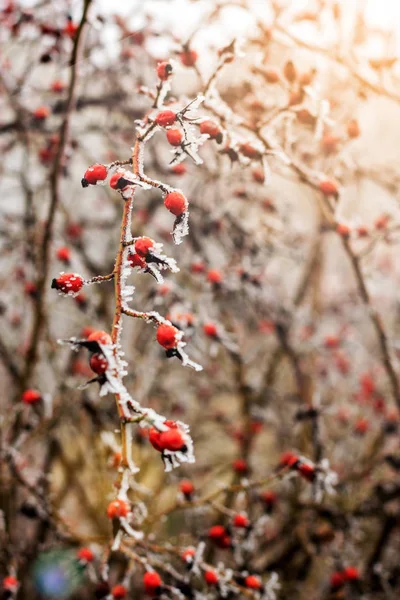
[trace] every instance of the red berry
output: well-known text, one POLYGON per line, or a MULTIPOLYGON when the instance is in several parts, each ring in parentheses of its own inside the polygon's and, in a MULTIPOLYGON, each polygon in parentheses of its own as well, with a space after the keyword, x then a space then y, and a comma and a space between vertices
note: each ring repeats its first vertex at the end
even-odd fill
POLYGON ((135 250, 137 254, 141 257, 146 258, 147 255, 149 251, 154 245, 154 241, 151 239, 147 237, 140 237, 142 238, 138 238, 135 242, 135 250))
POLYGON ((212 269, 208 271, 207 276, 207 280, 211 283, 216 284, 220 284, 222 281, 222 275, 219 270, 213 269, 212 269))
POLYGON ((60 80, 54 80, 51 84, 51 90, 54 92, 58 93, 62 92, 65 88, 65 87, 64 83, 60 80))
POLYGON ((182 559, 188 562, 191 562, 196 553, 196 552, 195 548, 191 547, 189 547, 183 551, 181 555, 182 559))
POLYGON ((357 120, 354 119, 349 122, 347 126, 347 132, 349 137, 351 138, 355 138, 359 137, 360 133, 360 129, 357 120))
POLYGON ((23 392, 22 397, 22 402, 26 404, 35 404, 39 402, 41 400, 42 396, 40 392, 34 389, 28 389, 23 392))
POLYGON ((260 158, 261 155, 259 150, 247 142, 248 143, 241 144, 239 148, 240 151, 242 155, 250 159, 255 159, 260 158))
POLYGON ((377 218, 374 223, 375 228, 379 230, 385 229, 389 222, 390 218, 388 215, 384 214, 377 218))
POLYGON ((103 354, 99 353, 94 353, 90 358, 89 363, 91 368, 96 374, 101 375, 105 373, 108 367, 108 363, 106 359, 103 354))
POLYGON ((250 575, 246 577, 245 582, 245 586, 248 588, 256 590, 260 590, 262 587, 262 582, 257 576, 253 575, 250 575))
POLYGON ((275 492, 268 490, 264 491, 260 495, 261 500, 269 507, 271 507, 276 503, 277 499, 277 495, 275 492))
POLYGON ((143 579, 143 583, 145 588, 145 592, 150 595, 154 595, 162 585, 162 580, 160 576, 157 572, 153 571, 144 573, 143 579))
POLYGON ((296 69, 292 61, 290 59, 285 65, 283 71, 283 73, 286 79, 291 83, 292 83, 296 80, 297 74, 296 69))
POLYGON ((226 530, 224 526, 220 525, 215 525, 210 528, 208 532, 208 537, 213 540, 217 540, 224 537, 226 534, 226 530))
POLYGON ((297 467, 298 472, 300 473, 303 478, 310 482, 312 482, 315 478, 315 467, 313 464, 300 462, 298 466, 297 467))
POLYGON ((369 372, 362 374, 360 377, 360 383, 363 394, 368 398, 370 398, 376 391, 376 384, 374 378, 369 372))
POLYGON ((203 330, 206 335, 210 337, 218 337, 218 332, 217 327, 214 323, 210 322, 206 323, 205 323, 203 327, 203 330))
POLYGON ((13 576, 6 576, 3 580, 3 586, 4 590, 10 591, 14 591, 18 588, 19 584, 19 581, 13 576))
POLYGON ((182 480, 179 485, 180 491, 186 496, 190 496, 194 491, 194 487, 193 483, 189 480, 182 480))
POLYGON ((81 332, 81 336, 87 338, 93 333, 95 332, 95 329, 91 327, 87 326, 83 327, 81 332))
POLYGON ((139 256, 138 254, 130 252, 128 255, 128 261, 132 267, 146 268, 146 263, 144 259, 139 256))
POLYGON ((78 25, 72 22, 72 20, 68 20, 67 24, 66 25, 63 30, 64 34, 71 38, 74 38, 76 33, 78 29, 78 25))
POLYGON ((112 189, 119 190, 123 190, 130 182, 125 178, 125 174, 121 172, 115 172, 111 177, 109 181, 109 184, 112 189))
POLYGON ((167 132, 167 139, 169 143, 173 146, 180 146, 182 142, 183 138, 183 134, 181 130, 176 128, 177 129, 169 129, 167 132))
POLYGON ((182 52, 180 56, 181 61, 184 66, 190 67, 194 66, 198 58, 198 55, 196 51, 192 50, 187 50, 183 52, 182 52))
POLYGON ((360 574, 359 570, 355 567, 351 566, 347 566, 343 571, 344 578, 348 581, 356 581, 360 579, 360 574))
POLYGON ((58 249, 56 255, 58 260, 66 264, 70 264, 71 254, 70 249, 64 246, 58 249))
POLYGON ((269 334, 274 332, 275 330, 275 324, 273 321, 269 320, 261 320, 258 327, 260 332, 262 333, 269 334))
POLYGON ((167 80, 172 73, 173 69, 171 64, 168 62, 164 61, 164 62, 159 63, 157 67, 157 74, 160 80, 164 81, 167 80))
POLYGON ((278 71, 277 71, 273 69, 269 69, 264 72, 264 74, 266 79, 268 83, 276 83, 279 81, 280 77, 278 71))
POLYGON ((238 514, 234 516, 233 523, 234 526, 240 528, 246 528, 249 526, 250 522, 246 515, 242 514, 238 514))
POLYGON ((236 459, 232 462, 232 466, 235 472, 239 474, 246 474, 248 471, 248 465, 246 461, 247 460, 242 459, 238 458, 240 459, 236 459))
POLYGON ((73 239, 77 239, 81 237, 83 231, 82 226, 78 223, 69 223, 66 228, 66 234, 69 238, 73 239))
POLYGON ((205 266, 204 262, 200 261, 198 261, 192 263, 190 268, 193 273, 203 273, 205 270, 205 266))
POLYGON ((333 589, 337 589, 342 588, 345 582, 345 578, 343 572, 337 571, 331 575, 330 580, 330 585, 333 589))
POLYGON ((101 164, 94 164, 87 169, 84 174, 83 182, 86 182, 86 184, 95 185, 99 181, 105 180, 107 177, 108 171, 105 165, 101 164))
POLYGON ((171 192, 166 195, 164 201, 164 205, 170 212, 176 216, 180 216, 182 214, 187 210, 188 206, 188 202, 184 195, 179 192, 171 192))
POLYGON ((75 294, 79 292, 82 288, 84 284, 84 279, 80 275, 72 273, 63 273, 59 277, 52 280, 51 287, 66 294, 75 294))
POLYGON ((213 570, 206 570, 204 573, 204 578, 207 584, 211 585, 215 585, 218 583, 219 579, 217 573, 213 570))
POLYGON ((33 114, 35 119, 38 120, 44 120, 49 116, 50 112, 50 111, 49 107, 45 106, 40 106, 35 110, 33 114))
POLYGON ((160 445, 160 434, 162 433, 155 428, 153 426, 149 431, 149 440, 152 445, 157 451, 162 452, 162 448, 160 445))
POLYGON ((168 450, 173 452, 177 451, 181 451, 185 446, 185 442, 182 433, 177 429, 171 429, 167 431, 160 432, 159 443, 162 450, 168 450))
POLYGON ((331 180, 324 180, 319 183, 319 188, 321 192, 325 195, 337 195, 338 193, 338 187, 337 183, 331 180))
POLYGON ((219 143, 221 143, 223 138, 222 132, 219 126, 213 120, 207 120, 200 123, 200 133, 209 135, 210 139, 215 139, 219 143))
POLYGON ((289 451, 282 454, 280 458, 279 465, 281 467, 286 467, 286 466, 291 468, 295 466, 298 462, 299 461, 299 457, 295 454, 289 451))
POLYGON ((162 127, 164 127, 169 126, 174 124, 176 120, 176 113, 170 110, 166 110, 161 112, 156 115, 155 120, 156 124, 162 127))
POLYGON ((252 173, 253 180, 258 183, 264 183, 265 179, 265 175, 263 169, 258 168, 253 170, 252 173))
POLYGON ((110 335, 107 333, 101 330, 96 330, 89 334, 87 339, 90 341, 97 342, 104 345, 108 345, 112 344, 112 340, 110 335))
POLYGON ((324 344, 325 348, 329 349, 336 348, 340 345, 340 340, 337 336, 329 335, 327 336, 326 336, 324 340, 324 344))
POLYGON ((177 328, 169 324, 163 323, 158 327, 156 336, 159 344, 166 349, 171 349, 176 347, 178 343, 177 334, 180 332, 177 328))
POLYGON ((322 138, 321 143, 322 149, 327 153, 331 153, 335 152, 340 141, 340 137, 332 135, 333 134, 327 134, 322 138))
POLYGON ((129 504, 125 501, 120 499, 116 499, 109 504, 107 510, 107 514, 109 519, 113 519, 122 517, 126 517, 130 511, 129 504))
POLYGON ((37 286, 35 282, 27 281, 24 286, 24 290, 26 294, 34 298, 37 292, 37 286))
POLYGON ((351 231, 350 227, 343 223, 339 223, 336 228, 336 232, 340 235, 345 238, 347 238, 350 236, 351 232, 351 231))
POLYGON ((356 422, 354 428, 354 432, 360 435, 364 435, 369 429, 370 428, 370 424, 367 418, 363 417, 360 417, 356 422))
POLYGON ((183 175, 187 172, 187 168, 185 164, 184 163, 180 163, 176 165, 174 165, 171 169, 171 171, 176 175, 183 175))
POLYGON ((92 551, 88 548, 87 547, 83 547, 78 551, 77 556, 79 560, 87 562, 92 562, 94 559, 94 555, 92 551))
POLYGON ((122 584, 117 584, 112 588, 111 592, 112 596, 115 600, 119 600, 125 598, 126 598, 128 591, 125 586, 121 585, 122 584))

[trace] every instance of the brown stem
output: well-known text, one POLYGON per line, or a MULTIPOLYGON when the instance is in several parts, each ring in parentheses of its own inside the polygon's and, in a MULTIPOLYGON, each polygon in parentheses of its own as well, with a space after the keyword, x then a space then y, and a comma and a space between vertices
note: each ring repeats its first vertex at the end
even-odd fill
POLYGON ((372 305, 370 297, 361 269, 358 258, 353 251, 348 239, 342 238, 343 246, 347 254, 352 266, 360 296, 365 306, 367 307, 369 315, 377 336, 382 358, 382 362, 391 386, 392 393, 398 407, 400 410, 400 392, 398 378, 392 362, 392 359, 390 355, 389 344, 380 315, 372 305))
POLYGON ((45 320, 45 308, 44 304, 45 288, 50 266, 50 253, 56 212, 60 202, 60 180, 65 149, 68 138, 68 133, 70 120, 75 101, 76 86, 78 78, 77 70, 82 48, 82 35, 87 19, 88 11, 92 0, 85 0, 82 17, 75 37, 70 62, 71 72, 66 105, 64 117, 60 129, 59 142, 50 178, 51 199, 46 220, 39 259, 40 271, 37 282, 37 295, 35 301, 35 312, 30 344, 26 356, 25 370, 21 378, 21 385, 22 389, 27 385, 33 373, 37 360, 39 343, 45 320))

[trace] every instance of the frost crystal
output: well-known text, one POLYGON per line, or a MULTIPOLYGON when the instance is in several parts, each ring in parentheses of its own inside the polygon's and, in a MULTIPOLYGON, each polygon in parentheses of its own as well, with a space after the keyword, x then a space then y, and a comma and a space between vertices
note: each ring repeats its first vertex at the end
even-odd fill
POLYGON ((188 220, 189 218, 189 211, 187 211, 176 218, 173 229, 172 234, 173 240, 176 245, 182 244, 182 238, 189 234, 189 230, 188 220))

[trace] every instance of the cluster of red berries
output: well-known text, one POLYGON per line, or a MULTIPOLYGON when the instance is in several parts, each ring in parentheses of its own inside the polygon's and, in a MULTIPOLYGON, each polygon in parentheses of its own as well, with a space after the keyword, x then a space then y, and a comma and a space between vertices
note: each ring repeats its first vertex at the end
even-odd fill
MULTIPOLYGON (((173 191, 166 194, 164 200, 165 207, 174 215, 178 217, 184 214, 188 208, 188 201, 182 193, 177 191, 173 191)), ((107 178, 108 170, 106 166, 101 164, 95 164, 87 169, 81 182, 83 187, 87 187, 90 185, 96 185, 99 181, 103 181, 107 178)), ((112 189, 123 191, 128 185, 132 185, 133 181, 128 180, 124 172, 115 172, 110 179, 109 184, 112 189)), ((174 123, 176 119, 176 114, 172 111, 168 110, 159 113, 154 120, 161 126, 165 127, 174 123)), ((180 145, 184 136, 178 129, 168 129, 167 136, 172 145, 180 145)))
POLYGON ((341 588, 347 583, 355 582, 360 580, 360 572, 355 566, 349 566, 340 571, 335 571, 331 576, 330 580, 330 584, 332 589, 336 590, 341 588))
POLYGON ((131 251, 128 255, 128 262, 134 267, 146 268, 146 261, 152 257, 152 253, 151 251, 155 244, 154 240, 148 237, 140 237, 135 241, 134 248, 135 252, 131 251))
POLYGON ((219 269, 208 269, 203 261, 197 260, 192 263, 190 268, 192 273, 197 274, 201 274, 206 273, 207 281, 217 288, 222 284, 223 280, 223 275, 219 269))
POLYGON ((222 525, 213 525, 208 531, 208 538, 218 547, 222 549, 232 548, 232 539, 228 529, 222 525))
MULTIPOLYGON (((93 372, 100 376, 104 375, 107 370, 108 366, 108 362, 103 353, 96 351, 92 352, 89 361, 90 366, 93 372)), ((99 330, 95 330, 88 335, 87 340, 89 342, 95 342, 102 345, 111 345, 112 341, 111 336, 106 332, 99 330)))
POLYGON ((316 474, 316 469, 314 464, 305 461, 297 455, 289 451, 282 454, 280 458, 279 465, 280 468, 288 467, 293 470, 297 471, 304 479, 310 482, 314 481, 316 474))
POLYGON ((162 452, 166 450, 172 452, 185 452, 187 448, 183 432, 180 429, 177 423, 171 420, 167 420, 163 423, 168 429, 164 431, 160 431, 154 427, 150 428, 149 433, 149 440, 152 445, 157 451, 162 452))

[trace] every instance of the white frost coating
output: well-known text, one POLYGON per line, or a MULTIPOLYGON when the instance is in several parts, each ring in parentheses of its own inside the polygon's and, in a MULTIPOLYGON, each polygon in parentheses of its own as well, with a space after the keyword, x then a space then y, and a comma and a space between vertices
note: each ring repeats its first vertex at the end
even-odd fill
POLYGON ((187 211, 184 213, 175 220, 174 227, 172 233, 173 240, 176 245, 180 245, 182 242, 182 238, 189 234, 189 227, 188 223, 189 217, 189 211, 187 211))
POLYGON ((126 423, 125 425, 126 445, 127 453, 126 457, 130 473, 135 474, 140 470, 135 463, 132 456, 133 440, 133 423, 126 423))
POLYGON ((116 535, 113 542, 112 547, 111 546, 112 551, 117 551, 119 548, 122 540, 123 532, 122 530, 119 530, 116 535))
POLYGON ((53 399, 51 394, 43 394, 42 397, 44 408, 44 417, 47 418, 51 418, 51 417, 53 413, 53 399))
POLYGON ((166 81, 161 82, 160 86, 160 90, 159 90, 157 99, 156 108, 160 108, 164 103, 165 99, 167 95, 171 89, 171 85, 170 80, 166 80, 166 81))
POLYGON ((232 111, 226 103, 222 100, 216 87, 215 82, 213 82, 208 91, 207 98, 206 107, 209 108, 218 115, 221 119, 229 122, 233 124, 239 125, 243 123, 243 119, 232 111))
POLYGON ((135 291, 135 287, 133 286, 126 286, 122 289, 121 294, 122 300, 127 304, 133 300, 133 296, 135 291))
POLYGON ((268 581, 265 585, 265 590, 263 596, 262 595, 263 600, 276 600, 277 597, 276 592, 280 590, 281 586, 279 582, 279 577, 276 572, 272 572, 268 581))
POLYGON ((132 528, 128 521, 124 518, 120 518, 120 522, 123 529, 127 534, 135 539, 139 540, 143 539, 144 535, 143 531, 138 531, 132 528))
POLYGON ((182 365, 190 367, 199 372, 203 370, 203 367, 199 364, 191 360, 186 353, 182 350, 182 346, 186 344, 181 344, 180 348, 178 344, 178 347, 179 351, 182 358, 182 365))
POLYGON ((265 154, 263 154, 262 159, 262 163, 264 175, 264 180, 266 185, 270 185, 272 177, 271 171, 265 154))
POLYGON ((330 469, 329 459, 323 459, 319 465, 319 467, 316 472, 317 476, 317 486, 316 501, 319 502, 322 500, 323 492, 325 492, 333 496, 336 492, 335 487, 338 482, 338 477, 337 473, 330 469))
POLYGON ((178 428, 182 435, 184 443, 186 447, 186 452, 164 450, 162 455, 166 472, 169 472, 176 468, 180 466, 180 463, 194 463, 195 461, 194 451, 192 438, 189 434, 190 429, 188 425, 180 421, 176 421, 178 428))
MULTIPOLYGON (((164 279, 161 273, 162 270, 169 270, 174 273, 176 273, 180 271, 175 259, 171 258, 164 254, 163 249, 163 243, 153 242, 153 246, 149 250, 148 256, 145 258, 140 257, 145 261, 146 265, 145 267, 138 267, 143 271, 147 271, 151 273, 159 284, 163 283, 164 279)), ((134 242, 141 239, 143 238, 135 238, 134 242)))

